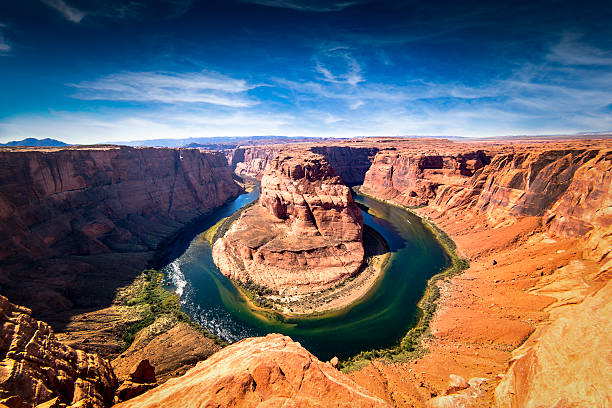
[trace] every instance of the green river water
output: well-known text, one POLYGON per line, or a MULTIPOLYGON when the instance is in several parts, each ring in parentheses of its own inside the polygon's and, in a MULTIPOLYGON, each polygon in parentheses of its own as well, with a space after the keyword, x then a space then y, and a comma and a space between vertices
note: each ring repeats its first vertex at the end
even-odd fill
MULTIPOLYGON (((417 305, 424 292, 428 279, 449 265, 448 255, 418 217, 400 208, 357 194, 354 199, 370 209, 370 213, 363 211, 365 224, 373 228, 384 237, 390 248, 391 256, 383 276, 366 296, 341 312, 324 317, 284 321, 272 320, 250 310, 245 301, 230 281, 223 276, 213 262, 210 245, 202 236, 193 233, 177 241, 169 262, 163 269, 171 283, 170 288, 180 294, 182 307, 193 319, 211 332, 230 342, 246 337, 265 335, 271 332, 278 332, 289 335, 322 360, 327 360, 334 356, 345 358, 366 350, 391 346, 397 343, 418 320, 419 312, 417 305)), ((255 189, 211 213, 197 228, 197 232, 203 232, 222 218, 230 215, 248 203, 257 199, 259 191, 255 189)))

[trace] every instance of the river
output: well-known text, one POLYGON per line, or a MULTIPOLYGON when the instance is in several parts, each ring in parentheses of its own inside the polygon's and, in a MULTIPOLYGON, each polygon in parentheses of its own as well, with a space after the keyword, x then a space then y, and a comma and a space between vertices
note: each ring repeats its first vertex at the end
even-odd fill
MULTIPOLYGON (((289 335, 322 360, 327 360, 334 356, 345 358, 366 350, 391 346, 397 343, 417 321, 419 316, 417 304, 423 294, 428 279, 449 265, 449 258, 431 233, 416 216, 400 208, 377 201, 365 196, 354 195, 356 201, 370 208, 370 213, 363 211, 365 224, 373 228, 384 237, 390 247, 391 257, 382 277, 368 295, 349 308, 331 316, 313 319, 300 319, 289 323, 268 319, 251 311, 232 283, 219 272, 212 259, 211 247, 202 236, 193 234, 178 240, 173 249, 172 260, 163 270, 171 283, 168 288, 179 293, 183 310, 206 329, 231 343, 246 337, 261 336, 274 331, 289 335)), ((258 197, 259 192, 257 188, 251 193, 242 195, 211 213, 198 227, 198 232, 203 232, 222 218, 230 215, 258 197)))

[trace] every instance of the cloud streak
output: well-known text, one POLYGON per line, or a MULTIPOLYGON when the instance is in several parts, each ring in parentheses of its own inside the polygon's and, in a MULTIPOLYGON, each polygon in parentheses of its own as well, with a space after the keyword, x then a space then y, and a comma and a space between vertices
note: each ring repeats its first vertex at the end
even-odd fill
POLYGON ((6 28, 6 25, 0 23, 0 56, 5 55, 6 55, 11 51, 12 47, 10 43, 5 39, 4 34, 2 31, 6 28))
POLYGON ((370 0, 337 1, 328 0, 242 0, 245 2, 253 3, 265 6, 290 9, 309 12, 329 12, 340 11, 351 6, 366 3, 370 0))
POLYGON ((73 7, 69 5, 63 0, 40 0, 45 4, 53 8, 63 15, 67 20, 76 24, 80 23, 86 15, 86 13, 73 7))
POLYGON ((257 101, 248 97, 247 92, 259 86, 250 84, 244 80, 231 78, 221 74, 210 72, 182 73, 158 72, 125 72, 106 76, 97 80, 68 85, 78 90, 72 97, 84 100, 100 100, 150 102, 170 104, 183 103, 200 103, 239 108, 257 105, 257 101))

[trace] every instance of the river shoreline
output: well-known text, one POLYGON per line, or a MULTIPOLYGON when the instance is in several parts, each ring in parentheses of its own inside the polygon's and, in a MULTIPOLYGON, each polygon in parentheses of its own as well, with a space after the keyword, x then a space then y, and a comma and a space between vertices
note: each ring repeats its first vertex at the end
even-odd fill
MULTIPOLYGON (((289 322, 297 320, 323 318, 341 315, 367 298, 376 288, 383 276, 390 257, 389 248, 383 237, 370 227, 364 225, 364 239, 365 255, 363 265, 355 275, 326 290, 316 293, 304 295, 281 296, 277 295, 264 295, 258 292, 256 288, 247 288, 239 282, 231 281, 248 305, 252 312, 260 314, 267 319, 289 322)), ((238 210, 231 216, 221 220, 203 233, 211 245, 227 231, 242 212, 252 205, 252 202, 238 210)))
POLYGON ((428 351, 423 345, 424 338, 430 334, 430 324, 438 305, 438 301, 440 297, 440 291, 437 282, 460 274, 469 268, 469 262, 457 255, 456 245, 452 239, 428 217, 416 213, 409 208, 387 200, 383 200, 362 191, 358 185, 352 188, 356 193, 382 203, 390 205, 412 214, 420 219, 423 224, 432 234, 451 260, 451 265, 429 279, 422 297, 417 304, 420 314, 418 322, 410 329, 406 333, 399 343, 393 347, 375 350, 365 351, 341 362, 340 367, 344 372, 350 372, 361 368, 373 360, 383 358, 394 362, 401 361, 406 361, 420 357, 428 351))

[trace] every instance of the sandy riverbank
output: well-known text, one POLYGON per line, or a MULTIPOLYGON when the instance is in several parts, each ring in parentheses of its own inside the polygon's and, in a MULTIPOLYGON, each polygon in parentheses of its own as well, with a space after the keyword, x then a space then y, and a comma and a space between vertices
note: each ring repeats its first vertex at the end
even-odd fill
POLYGON ((285 315, 290 317, 325 314, 339 312, 364 298, 375 289, 377 284, 384 273, 385 267, 390 256, 387 244, 377 232, 366 226, 364 230, 364 242, 365 256, 364 263, 356 275, 329 289, 316 293, 306 295, 280 296, 265 296, 273 305, 274 309, 285 315))
POLYGON ((390 256, 388 245, 382 236, 372 229, 366 226, 364 230, 364 242, 365 256, 363 265, 355 275, 335 286, 320 292, 304 295, 291 295, 287 296, 271 295, 262 295, 244 287, 237 282, 233 282, 249 306, 252 311, 270 316, 277 314, 285 318, 302 318, 327 316, 341 313, 373 292, 383 275, 390 256))

